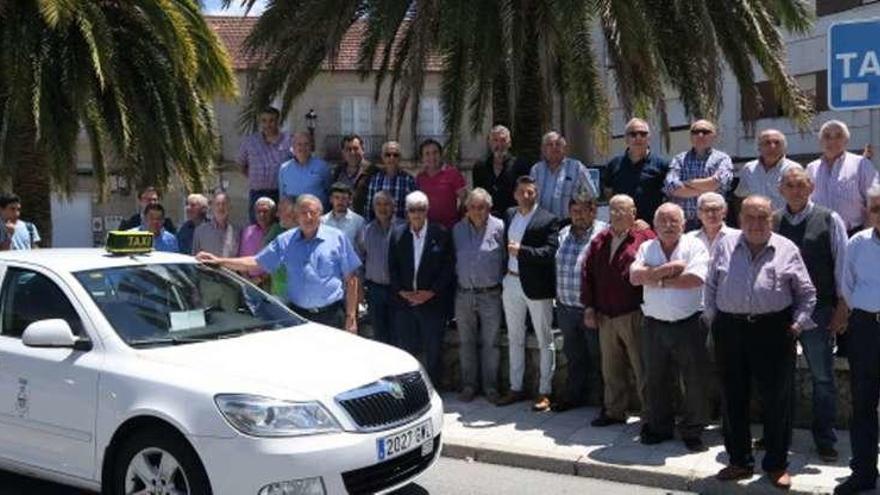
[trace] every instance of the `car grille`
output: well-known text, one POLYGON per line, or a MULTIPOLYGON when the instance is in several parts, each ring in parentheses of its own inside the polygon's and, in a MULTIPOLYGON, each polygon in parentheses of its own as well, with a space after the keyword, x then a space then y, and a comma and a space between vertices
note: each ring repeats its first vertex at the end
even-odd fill
POLYGON ((430 398, 427 386, 419 371, 382 379, 360 388, 338 395, 335 400, 345 409, 361 430, 371 431, 389 428, 399 425, 424 413, 430 407, 430 398))
POLYGON ((342 473, 343 481, 347 491, 351 494, 372 494, 404 482, 425 470, 430 464, 440 447, 440 434, 433 439, 433 449, 430 455, 422 456, 422 448, 417 448, 412 451, 390 460, 378 464, 355 470, 342 473))

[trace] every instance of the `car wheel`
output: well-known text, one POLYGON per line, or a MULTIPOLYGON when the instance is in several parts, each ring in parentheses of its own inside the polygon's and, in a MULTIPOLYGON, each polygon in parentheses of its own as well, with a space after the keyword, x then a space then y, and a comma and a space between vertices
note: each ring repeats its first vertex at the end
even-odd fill
POLYGON ((205 471, 192 447, 176 433, 161 429, 151 429, 138 432, 127 439, 118 451, 113 477, 113 495, 133 495, 138 494, 161 495, 211 495, 211 488, 205 471))

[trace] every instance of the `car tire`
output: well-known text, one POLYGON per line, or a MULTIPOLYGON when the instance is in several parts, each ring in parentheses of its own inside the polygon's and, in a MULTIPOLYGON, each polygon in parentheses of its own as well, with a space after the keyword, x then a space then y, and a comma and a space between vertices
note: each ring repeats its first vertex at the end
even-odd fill
POLYGON ((125 440, 117 451, 112 476, 112 490, 103 492, 115 495, 126 495, 130 493, 137 493, 151 487, 174 489, 179 493, 189 495, 211 495, 212 493, 207 475, 195 451, 181 435, 175 431, 162 428, 152 428, 135 432, 125 440))

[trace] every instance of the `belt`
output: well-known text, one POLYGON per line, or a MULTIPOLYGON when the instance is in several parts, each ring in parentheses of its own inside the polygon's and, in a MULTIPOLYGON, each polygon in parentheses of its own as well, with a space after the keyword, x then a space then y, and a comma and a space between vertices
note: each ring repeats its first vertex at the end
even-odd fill
POLYGON ((516 276, 514 277, 519 277, 519 273, 509 270, 507 270, 507 275, 516 276))
POLYGON ((298 306, 292 303, 289 304, 290 309, 294 311, 299 313, 316 314, 327 312, 337 309, 344 304, 341 300, 322 307, 310 308, 306 308, 298 306))
POLYGON ((852 313, 868 317, 868 318, 872 318, 878 323, 880 323, 880 312, 872 312, 866 311, 856 308, 852 309, 852 313))
POLYGON ((787 308, 777 312, 757 314, 743 314, 719 312, 719 315, 736 320, 750 323, 754 323, 788 316, 791 308, 787 308))
POLYGON ((679 320, 671 321, 657 319, 646 315, 645 318, 653 321, 659 324, 666 325, 674 325, 686 323, 698 318, 699 318, 702 313, 701 311, 698 311, 685 318, 679 320))
POLYGON ((471 293, 482 293, 493 292, 497 290, 500 290, 501 286, 497 284, 492 286, 486 287, 466 288, 459 286, 458 289, 460 292, 471 293))

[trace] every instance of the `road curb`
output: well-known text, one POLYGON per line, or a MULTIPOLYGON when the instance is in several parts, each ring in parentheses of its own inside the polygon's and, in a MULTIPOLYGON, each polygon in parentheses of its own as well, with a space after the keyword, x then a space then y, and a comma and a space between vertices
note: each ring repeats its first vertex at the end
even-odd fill
POLYGON ((555 457, 550 453, 544 454, 519 450, 456 438, 447 438, 444 442, 442 455, 446 457, 562 474, 580 476, 609 481, 636 484, 656 488, 680 491, 688 491, 704 494, 718 494, 779 495, 783 493, 806 495, 829 493, 827 487, 812 486, 797 482, 791 490, 783 491, 776 488, 763 476, 757 479, 736 483, 719 481, 712 476, 706 476, 693 470, 686 470, 667 467, 660 468, 649 466, 629 464, 630 465, 599 462, 584 455, 576 459, 555 457))

